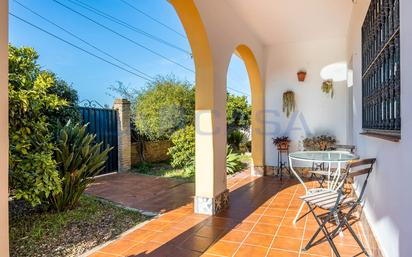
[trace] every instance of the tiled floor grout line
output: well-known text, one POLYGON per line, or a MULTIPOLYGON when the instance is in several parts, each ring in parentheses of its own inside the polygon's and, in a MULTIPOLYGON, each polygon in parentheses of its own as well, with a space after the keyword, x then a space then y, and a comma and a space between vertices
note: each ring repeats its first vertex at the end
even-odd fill
MULTIPOLYGON (((278 191, 275 196, 272 199, 268 205, 266 206, 264 211, 260 214, 259 213, 259 217, 254 224, 245 237, 240 243, 238 247, 234 253, 233 253, 232 257, 235 256, 241 247, 252 232, 253 230, 264 215, 264 214, 269 207, 272 203, 278 196, 278 192, 279 193, 278 191)), ((281 190, 281 187, 280 188, 281 190)))
POLYGON ((305 216, 305 224, 303 228, 303 232, 301 240, 301 245, 300 245, 298 257, 300 257, 302 252, 303 243, 304 241, 304 237, 306 232, 306 228, 308 220, 308 218, 309 217, 305 216))
MULTIPOLYGON (((361 233, 360 225, 359 224, 355 224, 356 226, 357 234, 359 235, 358 237, 363 245, 366 249, 368 251, 372 251, 370 246, 368 241, 367 243, 366 241, 366 245, 363 239, 363 237, 366 235, 363 233, 361 233)), ((364 239, 367 241, 365 237, 364 239)), ((363 226, 362 229, 363 231, 363 226)), ((360 248, 359 245, 358 247, 360 248)))
POLYGON ((275 233, 267 250, 265 257, 267 257, 273 244, 279 230, 282 224, 284 219, 285 219, 287 211, 288 211, 291 204, 294 198, 299 187, 298 185, 297 185, 295 190, 289 203, 288 207, 286 209, 285 214, 284 214, 282 219, 275 233))

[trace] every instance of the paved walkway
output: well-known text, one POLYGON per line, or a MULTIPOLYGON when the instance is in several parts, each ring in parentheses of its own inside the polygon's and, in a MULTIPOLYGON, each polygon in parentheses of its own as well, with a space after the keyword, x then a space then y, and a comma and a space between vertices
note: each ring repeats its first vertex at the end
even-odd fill
MULTIPOLYGON (((228 180, 228 186, 230 190, 230 208, 217 216, 207 216, 193 213, 193 203, 189 203, 166 213, 118 239, 89 256, 96 257, 130 256, 137 257, 151 256, 156 257, 192 257, 196 256, 215 257, 229 256, 264 257, 305 257, 334 256, 327 242, 322 242, 305 252, 300 251, 318 227, 313 217, 308 214, 294 225, 292 221, 301 203, 298 197, 304 193, 304 188, 294 180, 285 178, 282 184, 276 177, 251 177, 248 172, 244 172, 228 180)), ((361 251, 349 233, 345 230, 342 236, 338 236, 334 240, 342 256, 354 256, 361 251)), ((360 235, 360 225, 356 222, 353 227, 360 235)))
POLYGON ((188 183, 178 180, 152 176, 148 176, 131 173, 118 173, 97 178, 95 182, 85 191, 89 194, 109 200, 131 208, 138 209, 142 211, 156 213, 161 213, 172 210, 185 205, 193 201, 194 189, 194 183, 188 183))

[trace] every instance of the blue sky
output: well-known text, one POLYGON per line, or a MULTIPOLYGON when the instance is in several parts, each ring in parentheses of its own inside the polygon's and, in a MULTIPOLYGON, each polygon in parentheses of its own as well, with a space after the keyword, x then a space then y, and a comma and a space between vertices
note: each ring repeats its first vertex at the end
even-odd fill
MULTIPOLYGON (((96 100, 102 104, 111 104, 113 99, 108 88, 120 81, 132 88, 140 88, 145 86, 145 80, 95 58, 24 23, 14 17, 10 17, 10 42, 16 46, 31 46, 40 54, 39 63, 45 69, 51 70, 74 87, 78 91, 80 99, 96 100)), ((151 34, 185 50, 190 53, 190 46, 185 36, 184 30, 172 6, 165 0, 125 0, 179 33, 174 32, 140 13, 120 0, 57 0, 62 3, 80 12, 138 43, 176 62, 190 70, 194 70, 193 61, 188 53, 175 49, 153 40, 80 7, 74 3, 80 1, 121 20, 134 27, 151 34)), ((17 1, 86 41, 116 57, 120 60, 150 76, 174 74, 179 79, 194 83, 194 73, 176 65, 97 25, 60 5, 52 0, 17 0, 17 1)), ((10 0, 10 12, 74 44, 115 63, 131 71, 131 69, 113 60, 37 16, 24 8, 14 0, 10 0)), ((228 86, 250 95, 250 90, 247 74, 242 60, 234 56, 229 66, 228 79, 228 86)), ((240 94, 229 89, 229 93, 240 94)))

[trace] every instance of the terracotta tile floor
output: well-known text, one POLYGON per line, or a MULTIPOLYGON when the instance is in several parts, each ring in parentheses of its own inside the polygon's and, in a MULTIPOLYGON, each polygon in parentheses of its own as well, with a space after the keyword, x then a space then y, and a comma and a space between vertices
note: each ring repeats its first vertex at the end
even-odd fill
MULTIPOLYGON (((264 177, 258 178, 250 177, 248 172, 244 172, 229 179, 228 184, 230 191, 230 208, 215 217, 195 214, 191 203, 172 210, 113 242, 89 256, 95 257, 102 256, 132 256, 141 257, 145 256, 176 257, 203 256, 207 257, 228 256, 239 256, 256 257, 263 256, 298 257, 333 256, 331 249, 325 241, 313 247, 306 252, 301 251, 314 232, 317 228, 314 218, 309 215, 304 217, 293 226, 292 221, 301 203, 298 197, 304 193, 304 189, 294 179, 284 179, 282 183, 275 177, 264 177)), ((342 256, 353 256, 360 252, 360 248, 356 244, 353 238, 345 230, 342 236, 338 236, 335 241, 342 256)), ((359 234, 360 229, 357 223, 353 226, 359 234)))
POLYGON ((93 184, 87 188, 86 192, 95 196, 107 199, 125 206, 138 209, 146 212, 161 213, 175 209, 193 201, 194 187, 194 183, 186 183, 181 181, 159 177, 141 175, 133 173, 118 173, 97 178, 93 184))

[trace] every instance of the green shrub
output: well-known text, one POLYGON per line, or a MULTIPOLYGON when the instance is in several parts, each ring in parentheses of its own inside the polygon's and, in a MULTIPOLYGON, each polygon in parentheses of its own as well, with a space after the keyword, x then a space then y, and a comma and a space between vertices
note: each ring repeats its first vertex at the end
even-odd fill
POLYGON ((192 85, 178 80, 172 76, 166 77, 158 77, 153 81, 148 83, 145 89, 138 93, 133 110, 136 112, 134 122, 138 131, 151 140, 169 139, 172 134, 178 130, 190 124, 194 124, 195 97, 195 93, 192 85))
POLYGON ((249 104, 246 96, 238 96, 227 93, 227 98, 226 112, 227 116, 227 128, 230 135, 231 130, 232 131, 241 129, 248 130, 251 124, 251 105, 249 104))
POLYGON ((56 110, 45 110, 48 122, 50 125, 50 129, 53 133, 55 138, 60 131, 63 126, 69 121, 75 124, 79 122, 81 118, 80 111, 78 107, 78 96, 77 91, 68 84, 63 80, 59 79, 55 74, 50 74, 54 77, 54 82, 53 86, 48 89, 48 94, 52 94, 56 95, 61 99, 66 100, 67 104, 64 108, 60 108, 56 110))
POLYGON ((227 141, 230 147, 233 148, 234 151, 240 152, 244 152, 246 151, 246 147, 245 145, 247 142, 247 138, 245 134, 242 131, 238 130, 233 130, 228 136, 228 137, 227 141))
POLYGON ((233 174, 243 169, 244 164, 242 163, 242 159, 241 155, 234 153, 230 147, 228 147, 227 151, 226 164, 227 174, 233 174))
POLYGON ((18 199, 23 199, 34 205, 40 204, 45 199, 49 197, 53 192, 56 193, 60 191, 60 181, 53 156, 54 147, 45 110, 53 111, 57 111, 67 105, 67 102, 63 100, 56 95, 48 92, 55 83, 54 77, 50 72, 42 71, 36 61, 38 57, 37 53, 31 48, 16 48, 10 45, 9 48, 9 81, 8 85, 9 99, 9 171, 11 195, 15 196, 18 199))
POLYGON ((195 155, 195 129, 193 125, 189 125, 184 128, 177 131, 171 136, 171 139, 173 146, 169 148, 168 153, 171 157, 171 165, 176 168, 182 168, 187 166, 190 164, 191 160, 195 155))
MULTIPOLYGON (((171 163, 173 167, 183 168, 185 172, 190 173, 195 173, 195 130, 194 126, 190 125, 185 128, 180 130, 179 130, 172 135, 171 139, 173 146, 169 150, 169 154, 173 158, 171 163)), ((226 160, 227 172, 228 174, 232 174, 236 172, 241 170, 243 166, 241 155, 234 153, 233 152, 232 148, 228 146, 227 149, 227 156, 226 160)))
POLYGON ((144 162, 145 163, 141 163, 135 166, 135 170, 136 172, 146 174, 150 172, 154 166, 153 164, 144 162))
POLYGON ((92 177, 99 174, 103 169, 108 157, 108 153, 112 148, 107 147, 102 151, 102 143, 94 143, 95 136, 86 132, 87 125, 82 126, 78 124, 74 125, 69 122, 62 129, 57 139, 57 148, 55 154, 56 160, 58 164, 57 167, 61 181, 61 192, 51 195, 49 199, 50 207, 58 211, 63 211, 69 209, 73 209, 77 204, 82 194, 88 185, 93 181, 92 177))

